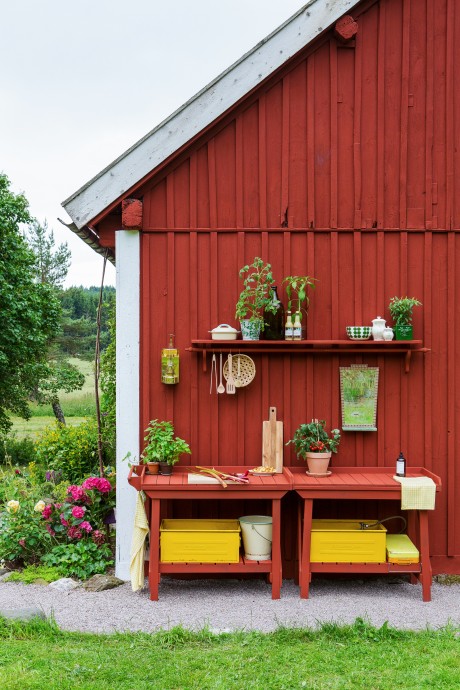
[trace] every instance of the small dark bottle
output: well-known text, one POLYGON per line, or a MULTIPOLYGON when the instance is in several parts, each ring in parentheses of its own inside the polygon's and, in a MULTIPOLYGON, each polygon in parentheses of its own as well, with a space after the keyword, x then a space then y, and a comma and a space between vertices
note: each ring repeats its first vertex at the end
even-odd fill
POLYGON ((266 340, 284 340, 284 308, 277 295, 277 288, 274 284, 271 288, 271 301, 276 307, 275 313, 265 310, 264 313, 264 318, 265 328, 264 332, 266 340))
POLYGON ((396 461, 396 476, 403 477, 407 476, 406 475, 406 460, 404 457, 402 452, 401 451, 396 461))

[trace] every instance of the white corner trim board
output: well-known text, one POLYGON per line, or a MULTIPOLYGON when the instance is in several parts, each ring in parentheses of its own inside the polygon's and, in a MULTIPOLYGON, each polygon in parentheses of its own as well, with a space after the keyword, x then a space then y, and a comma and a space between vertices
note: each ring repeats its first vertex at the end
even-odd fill
POLYGON ((67 199, 61 203, 78 228, 83 227, 176 151, 225 112, 311 41, 326 30, 339 18, 357 4, 360 0, 311 0, 305 6, 165 120, 67 199))
POLYGON ((140 450, 139 417, 140 413, 139 402, 140 282, 140 233, 135 231, 118 230, 116 234, 117 263, 116 268, 116 313, 117 331, 116 354, 116 413, 117 435, 116 466, 117 473, 116 512, 117 527, 116 534, 116 575, 125 580, 130 579, 130 553, 136 497, 136 491, 127 483, 128 467, 127 453, 131 453, 132 460, 139 457, 140 450))

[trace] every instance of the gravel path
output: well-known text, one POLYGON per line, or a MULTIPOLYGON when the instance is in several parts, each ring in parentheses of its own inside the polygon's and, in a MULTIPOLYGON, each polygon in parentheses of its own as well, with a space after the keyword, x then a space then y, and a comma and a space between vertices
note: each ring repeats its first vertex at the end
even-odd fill
POLYGON ((148 588, 133 594, 129 582, 115 589, 97 593, 90 593, 81 588, 68 592, 60 592, 46 586, 17 583, 0 583, 0 609, 18 609, 28 607, 38 607, 47 615, 53 614, 59 626, 65 630, 92 632, 139 631, 151 632, 179 625, 192 630, 198 630, 206 626, 215 632, 246 630, 272 631, 280 626, 315 627, 322 622, 351 623, 358 617, 362 617, 379 628, 386 620, 393 627, 404 629, 440 628, 450 623, 460 627, 460 583, 450 586, 433 583, 431 603, 422 602, 421 585, 411 585, 406 581, 390 578, 339 580, 313 579, 309 600, 300 600, 298 587, 290 580, 283 583, 281 600, 272 601, 270 586, 261 580, 175 580, 163 578, 160 587, 160 598, 158 602, 150 602, 148 588))

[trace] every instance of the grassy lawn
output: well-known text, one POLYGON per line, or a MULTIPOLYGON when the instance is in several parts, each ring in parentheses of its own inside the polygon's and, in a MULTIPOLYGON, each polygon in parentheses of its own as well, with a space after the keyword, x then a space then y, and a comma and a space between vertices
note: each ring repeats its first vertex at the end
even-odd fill
MULTIPOLYGON (((85 382, 81 390, 60 394, 60 402, 66 419, 66 423, 70 426, 77 425, 84 421, 85 417, 95 415, 94 374, 94 367, 93 362, 69 357, 70 362, 76 366, 85 376, 85 382)), ((55 418, 50 405, 39 406, 35 404, 30 405, 32 416, 28 421, 18 417, 12 417, 13 426, 12 432, 18 440, 27 437, 34 439, 45 427, 55 422, 55 418)))
POLYGON ((377 630, 359 619, 351 626, 324 625, 319 632, 303 629, 280 629, 271 635, 253 632, 215 635, 205 630, 194 634, 179 628, 151 635, 139 633, 131 634, 98 635, 60 632, 54 624, 41 621, 24 624, 4 622, 0 618, 0 678, 3 687, 13 690, 41 689, 54 690, 144 690, 290 690, 300 688, 315 689, 411 690, 460 688, 460 667, 458 662, 460 647, 459 633, 452 629, 418 632, 402 632, 384 626, 377 630))
MULTIPOLYGON (((12 432, 18 440, 27 437, 34 439, 45 427, 55 423, 56 419, 54 416, 47 416, 33 417, 29 420, 25 420, 17 417, 12 418, 13 424, 12 432)), ((85 421, 85 417, 66 417, 66 424, 69 426, 77 425, 85 421)))

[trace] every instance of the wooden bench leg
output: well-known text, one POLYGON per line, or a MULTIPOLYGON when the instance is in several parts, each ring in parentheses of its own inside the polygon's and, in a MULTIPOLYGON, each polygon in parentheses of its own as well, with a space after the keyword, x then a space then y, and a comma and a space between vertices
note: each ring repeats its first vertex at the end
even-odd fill
POLYGON ((428 511, 424 510, 419 510, 419 517, 420 543, 420 555, 421 571, 420 578, 422 585, 423 602, 427 602, 431 601, 431 594, 432 572, 429 549, 428 511))
POLYGON ((311 575, 310 568, 310 557, 311 535, 313 504, 313 499, 304 499, 304 514, 302 536, 302 547, 300 561, 300 598, 308 598, 311 575))
POLYGON ((281 527, 280 523, 281 517, 281 503, 280 499, 273 499, 272 502, 272 599, 279 599, 280 595, 282 580, 281 540, 281 527))
POLYGON ((160 578, 159 569, 159 545, 160 509, 160 501, 156 499, 151 499, 150 541, 149 579, 150 599, 157 602, 159 596, 159 582, 160 578))

